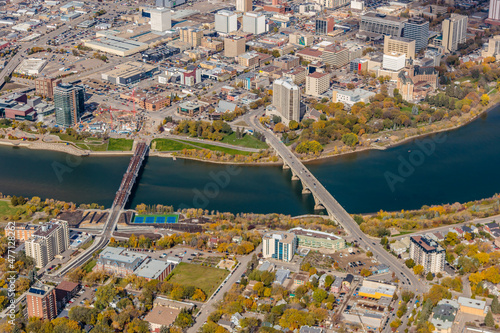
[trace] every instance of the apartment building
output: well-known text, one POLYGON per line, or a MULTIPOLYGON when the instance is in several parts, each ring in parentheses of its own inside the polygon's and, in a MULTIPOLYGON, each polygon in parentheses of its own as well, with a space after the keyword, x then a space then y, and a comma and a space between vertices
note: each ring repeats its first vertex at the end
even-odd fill
POLYGON ((219 10, 215 15, 215 30, 220 33, 230 33, 236 31, 237 31, 237 15, 234 13, 230 11, 226 10, 219 10))
POLYGON ((179 31, 180 40, 186 43, 187 43, 193 47, 197 47, 201 45, 202 43, 203 34, 203 30, 198 29, 194 28, 188 28, 184 27, 186 28, 181 28, 179 31))
POLYGON ((387 54, 394 52, 403 53, 407 59, 415 59, 416 46, 415 48, 416 41, 408 38, 391 36, 384 36, 384 53, 387 54))
POLYGON ((49 78, 38 78, 35 80, 35 84, 36 94, 48 99, 52 100, 54 97, 54 88, 62 82, 62 80, 61 79, 49 78))
POLYGON ((287 71, 283 71, 283 76, 292 79, 293 83, 300 85, 306 81, 307 71, 304 67, 295 67, 287 71))
POLYGON ((298 245, 296 236, 292 233, 288 232, 271 232, 263 235, 263 258, 271 258, 287 262, 290 262, 293 258, 298 245))
POLYGON ((309 74, 306 78, 306 89, 305 93, 308 95, 319 96, 328 90, 330 86, 330 74, 318 72, 313 72, 315 73, 309 74))
POLYGON ((458 45, 463 43, 466 41, 466 37, 468 22, 468 17, 466 16, 456 14, 452 13, 450 18, 444 20, 442 24, 442 44, 446 52, 452 52, 458 50, 458 45))
POLYGON ((244 13, 252 11, 253 7, 253 0, 236 0, 236 11, 242 12, 244 13))
POLYGON ((30 239, 25 244, 26 255, 35 259, 35 264, 37 268, 44 268, 55 256, 60 254, 67 250, 69 246, 69 230, 67 221, 57 220, 53 220, 48 223, 39 226, 30 239))
POLYGON ((243 19, 242 30, 247 33, 252 33, 250 34, 258 35, 266 32, 266 17, 262 13, 252 12, 248 12, 243 15, 243 19))
POLYGON ((434 273, 442 272, 444 268, 445 251, 438 243, 431 239, 425 236, 411 236, 410 239, 410 251, 409 249, 410 258, 413 259, 416 265, 423 265, 425 272, 429 272, 434 273))
POLYGON ((415 52, 417 53, 423 48, 427 47, 429 38, 429 21, 423 18, 418 17, 414 17, 409 19, 405 24, 404 32, 403 33, 403 37, 410 39, 415 40, 415 52))
POLYGON ((29 318, 35 317, 48 320, 51 320, 57 317, 57 307, 56 300, 55 287, 48 285, 42 285, 38 286, 34 286, 29 289, 26 298, 28 313, 29 318))
POLYGON ((227 57, 236 57, 244 53, 245 53, 246 47, 246 39, 242 37, 238 36, 231 36, 233 37, 228 37, 224 39, 224 56, 227 57))
POLYGON ((32 237, 34 232, 38 229, 38 225, 34 225, 28 224, 21 225, 17 224, 14 231, 16 240, 24 242, 28 240, 32 237))
POLYGON ((272 104, 278 112, 282 117, 284 122, 287 123, 292 120, 299 122, 301 117, 300 106, 300 89, 297 85, 293 83, 292 79, 284 77, 286 78, 277 79, 273 83, 273 102, 272 104))

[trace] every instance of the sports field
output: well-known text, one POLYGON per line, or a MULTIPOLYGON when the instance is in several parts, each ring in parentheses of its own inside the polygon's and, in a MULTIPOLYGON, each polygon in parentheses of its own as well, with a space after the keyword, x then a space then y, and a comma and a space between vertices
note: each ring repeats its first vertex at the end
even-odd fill
POLYGON ((133 220, 132 223, 137 224, 135 223, 146 224, 154 224, 177 223, 179 218, 179 215, 175 214, 168 214, 164 215, 135 215, 133 220))

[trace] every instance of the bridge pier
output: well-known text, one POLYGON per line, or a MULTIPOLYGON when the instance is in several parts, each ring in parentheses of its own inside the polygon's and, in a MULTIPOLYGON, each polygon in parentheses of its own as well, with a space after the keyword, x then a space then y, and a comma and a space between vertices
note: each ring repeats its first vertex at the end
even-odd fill
POLYGON ((301 179, 292 171, 292 175, 291 180, 293 181, 297 181, 301 179))
POLYGON ((302 190, 302 194, 309 194, 313 193, 311 191, 304 182, 304 181, 301 180, 302 188, 303 188, 302 190))
POLYGON ((282 166, 283 170, 290 169, 290 166, 288 164, 284 163, 283 164, 283 168, 282 166))

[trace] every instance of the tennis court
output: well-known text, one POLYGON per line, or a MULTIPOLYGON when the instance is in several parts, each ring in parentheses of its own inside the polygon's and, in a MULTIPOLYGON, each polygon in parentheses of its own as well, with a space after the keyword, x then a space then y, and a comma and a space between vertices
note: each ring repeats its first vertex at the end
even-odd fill
POLYGON ((167 215, 135 215, 132 223, 150 224, 154 224, 177 223, 178 221, 179 216, 176 214, 169 214, 167 215))

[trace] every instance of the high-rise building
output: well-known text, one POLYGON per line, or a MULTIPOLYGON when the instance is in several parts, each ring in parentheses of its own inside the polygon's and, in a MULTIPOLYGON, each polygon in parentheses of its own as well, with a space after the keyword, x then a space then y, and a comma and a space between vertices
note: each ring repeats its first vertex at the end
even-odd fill
POLYGON ((331 66, 335 68, 339 68, 349 63, 349 50, 343 46, 337 45, 328 45, 324 50, 322 54, 323 62, 326 64, 331 66))
POLYGON ((500 25, 500 0, 490 0, 488 18, 485 23, 487 23, 495 25, 500 25))
POLYGON ((319 96, 328 90, 330 86, 330 74, 326 73, 319 72, 315 72, 310 74, 306 77, 306 95, 319 96))
POLYGON ((466 37, 468 22, 468 17, 466 16, 456 14, 452 13, 450 18, 444 20, 442 24, 442 44, 446 52, 452 52, 458 50, 458 45, 463 43, 466 41, 466 37))
POLYGON ((425 272, 438 273, 444 271, 445 250, 435 241, 427 237, 423 236, 411 236, 410 239, 410 245, 409 254, 411 259, 413 259, 416 265, 423 265, 425 272))
POLYGON ((62 81, 61 79, 49 78, 38 78, 35 80, 35 84, 36 94, 37 94, 41 96, 52 100, 54 96, 54 89, 57 85, 61 83, 62 81))
POLYGON ((191 45, 192 47, 196 47, 201 45, 201 41, 204 35, 202 30, 194 28, 189 28, 185 27, 180 29, 179 33, 180 37, 180 40, 191 45))
POLYGON ((334 17, 328 17, 324 18, 317 18, 315 21, 315 31, 316 35, 326 35, 329 33, 334 31, 335 21, 334 17))
POLYGON ((403 37, 388 36, 384 36, 384 53, 388 54, 392 52, 404 53, 407 59, 415 59, 415 48, 416 42, 415 40, 403 37))
POLYGON ((156 7, 161 7, 172 8, 180 5, 185 3, 187 1, 185 0, 156 0, 155 3, 156 3, 156 7))
POLYGON ((403 37, 414 40, 415 42, 415 52, 417 53, 423 48, 427 47, 429 38, 429 23, 426 19, 418 17, 410 18, 405 24, 404 32, 403 33, 403 37))
POLYGON ((366 31, 386 35, 397 36, 401 36, 407 19, 395 16, 387 15, 373 12, 369 12, 362 16, 359 29, 361 31, 366 31))
POLYGON ((273 105, 282 116, 284 122, 287 123, 292 120, 299 122, 301 117, 300 110, 300 88, 295 84, 294 84, 292 79, 286 77, 278 79, 273 82, 273 105))
POLYGON ((253 5, 252 0, 236 0, 236 11, 242 12, 244 13, 249 12, 253 10, 253 5))
POLYGON ((56 124, 65 127, 71 127, 78 123, 85 109, 84 103, 85 101, 85 92, 83 87, 70 84, 60 84, 54 88, 54 100, 56 119, 56 124))
POLYGON ((293 258, 298 245, 297 237, 293 233, 287 232, 273 232, 263 235, 263 258, 271 258, 287 262, 290 262, 293 258))
POLYGON ((237 31, 237 15, 234 13, 230 11, 226 10, 219 10, 215 15, 215 30, 220 33, 230 33, 236 31, 237 31))
POLYGON ((67 221, 57 220, 53 220, 50 222, 42 225, 34 232, 32 236, 25 244, 26 255, 35 259, 35 263, 36 267, 41 268, 45 267, 55 256, 62 253, 68 249, 69 245, 69 230, 67 221))
POLYGON ((243 15, 243 31, 249 33, 251 33, 255 35, 261 34, 266 32, 266 21, 265 17, 266 16, 261 13, 252 12, 248 12, 243 15))
POLYGON ((153 8, 149 10, 151 18, 150 25, 151 23, 151 30, 154 31, 163 32, 167 31, 171 29, 171 10, 167 8, 161 7, 153 8))
POLYGON ((26 296, 26 300, 28 311, 28 318, 36 317, 47 320, 51 320, 57 317, 57 308, 55 290, 55 286, 45 285, 39 286, 34 286, 29 289, 26 296))
POLYGON ((246 39, 240 36, 231 36, 224 39, 224 56, 227 57, 236 57, 246 52, 246 39))
POLYGON ((406 63, 406 58, 404 53, 394 52, 390 52, 392 53, 384 54, 383 57, 383 62, 382 67, 385 69, 393 71, 398 71, 404 68, 406 63))
POLYGON ((488 42, 488 48, 482 52, 482 56, 485 57, 497 57, 500 53, 500 35, 496 35, 496 36, 491 37, 488 42))

